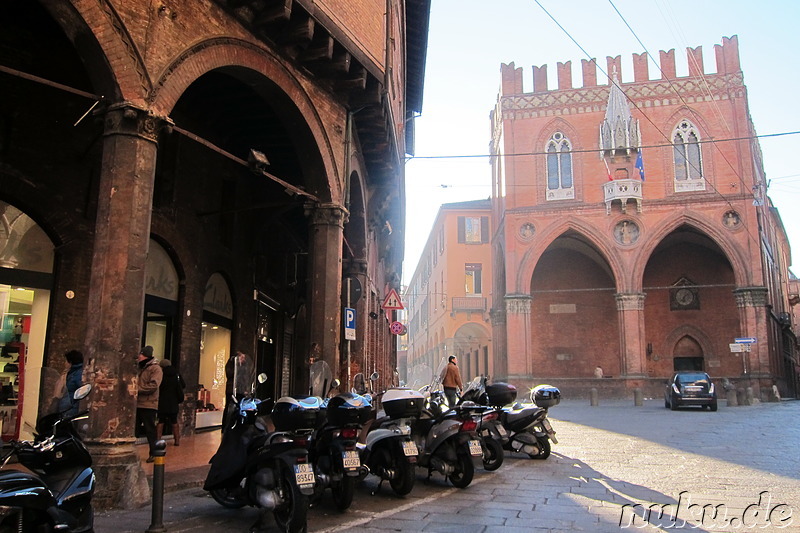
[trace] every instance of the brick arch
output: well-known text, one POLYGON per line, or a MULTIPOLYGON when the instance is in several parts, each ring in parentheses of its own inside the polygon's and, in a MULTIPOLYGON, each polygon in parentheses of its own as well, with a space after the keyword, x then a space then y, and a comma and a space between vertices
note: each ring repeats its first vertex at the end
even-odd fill
POLYGON ((657 229, 644 235, 638 253, 631 270, 631 277, 632 289, 636 291, 642 290, 645 269, 656 247, 671 233, 683 225, 688 225, 702 232, 714 242, 725 255, 732 268, 737 286, 747 286, 753 283, 750 271, 746 267, 747 261, 733 241, 731 236, 726 234, 714 224, 695 215, 678 213, 657 224, 657 229))
MULTIPOLYGON (((308 129, 319 153, 328 181, 328 190, 340 193, 340 182, 333 147, 313 100, 300 81, 278 58, 267 50, 245 41, 231 38, 214 38, 197 43, 174 60, 159 76, 148 99, 153 113, 165 116, 169 114, 188 87, 203 75, 213 70, 225 68, 228 73, 236 73, 238 67, 242 76, 254 76, 269 80, 283 92, 292 103, 308 129)), ((342 123, 344 123, 344 114, 342 110, 342 123)))
POLYGON ((609 265, 613 277, 619 290, 624 290, 620 285, 624 270, 621 259, 617 251, 612 247, 609 237, 601 232, 591 224, 572 216, 564 219, 555 225, 545 229, 535 238, 536 244, 530 247, 523 255, 519 263, 514 288, 506 287, 506 293, 526 294, 530 293, 530 285, 535 268, 541 256, 553 242, 566 232, 570 230, 575 231, 588 240, 588 244, 595 248, 609 265))
POLYGON ((710 355, 713 355, 712 342, 710 338, 699 328, 690 324, 684 324, 674 329, 665 336, 663 347, 657 351, 674 357, 674 350, 678 342, 683 338, 688 336, 697 342, 700 346, 703 353, 703 357, 706 358, 710 355))

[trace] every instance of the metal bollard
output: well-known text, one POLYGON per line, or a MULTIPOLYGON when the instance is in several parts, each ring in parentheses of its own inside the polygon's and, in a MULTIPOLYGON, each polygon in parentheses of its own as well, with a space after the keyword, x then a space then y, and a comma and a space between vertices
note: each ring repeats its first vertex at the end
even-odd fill
POLYGON ((153 453, 154 460, 153 475, 153 487, 151 524, 145 533, 162 533, 167 531, 163 524, 164 494, 164 482, 166 447, 166 441, 160 440, 155 443, 155 449, 153 453))
POLYGON ((590 393, 590 406, 597 406, 598 404, 598 392, 597 388, 591 388, 590 393))
POLYGON ((634 405, 637 406, 642 406, 643 404, 643 397, 642 390, 639 388, 635 388, 633 392, 634 392, 634 405))

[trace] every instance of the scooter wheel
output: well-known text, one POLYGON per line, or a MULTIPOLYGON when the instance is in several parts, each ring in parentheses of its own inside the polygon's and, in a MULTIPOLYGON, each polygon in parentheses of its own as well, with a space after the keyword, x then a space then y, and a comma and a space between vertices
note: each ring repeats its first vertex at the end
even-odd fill
POLYGON ((548 438, 544 437, 545 438, 539 438, 537 439, 540 451, 535 454, 528 454, 531 459, 543 460, 548 458, 551 452, 551 446, 550 442, 548 438))
POLYGON ((456 457, 456 465, 455 472, 449 475, 449 479, 453 486, 457 488, 465 488, 469 486, 474 476, 474 466, 472 462, 472 457, 468 451, 458 450, 456 457))
POLYGON ((354 494, 355 486, 355 478, 344 475, 342 478, 341 482, 331 487, 334 502, 338 510, 343 511, 347 510, 351 506, 354 494))
POLYGON ((504 463, 504 454, 502 446, 499 442, 491 438, 488 437, 483 440, 482 444, 483 450, 483 466, 486 471, 495 471, 504 463))
POLYGON ((309 503, 307 496, 301 493, 300 488, 296 485, 294 473, 287 468, 283 468, 281 473, 280 486, 283 497, 283 501, 273 512, 275 520, 280 529, 288 533, 304 533, 307 529, 307 515, 309 503))
POLYGON ((399 460, 395 460, 396 477, 390 480, 390 484, 394 492, 400 496, 404 496, 411 492, 415 483, 416 476, 415 465, 409 462, 408 460, 401 459, 399 460))
POLYGON ((224 507, 232 509, 238 509, 243 507, 247 504, 239 496, 241 488, 237 487, 233 490, 225 488, 215 489, 210 491, 212 498, 218 503, 224 507))

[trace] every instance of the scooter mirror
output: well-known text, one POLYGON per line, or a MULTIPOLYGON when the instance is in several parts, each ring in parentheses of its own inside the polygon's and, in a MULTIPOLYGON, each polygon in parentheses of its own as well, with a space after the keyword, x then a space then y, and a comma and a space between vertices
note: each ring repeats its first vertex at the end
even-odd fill
POLYGON ((267 380, 268 379, 266 374, 264 373, 260 373, 257 377, 258 382, 261 384, 265 383, 267 380))
POLYGON ((73 395, 73 400, 77 401, 81 400, 88 396, 92 389, 92 384, 84 384, 75 391, 73 395))
POLYGON ((337 378, 332 381, 331 386, 330 388, 333 389, 340 387, 341 381, 337 378))
POLYGON ((377 381, 379 378, 380 377, 378 372, 376 371, 377 372, 372 372, 374 373, 370 375, 370 381, 377 381))

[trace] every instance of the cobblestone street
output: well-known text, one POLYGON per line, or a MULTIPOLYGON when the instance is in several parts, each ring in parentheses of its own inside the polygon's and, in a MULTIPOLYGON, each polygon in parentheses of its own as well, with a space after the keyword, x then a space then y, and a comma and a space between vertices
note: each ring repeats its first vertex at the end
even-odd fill
MULTIPOLYGON (((335 512, 329 493, 310 512, 309 531, 331 533, 348 531, 371 532, 387 531, 530 532, 537 533, 571 531, 613 532, 628 528, 643 531, 800 531, 800 426, 800 401, 729 408, 722 404, 718 413, 698 410, 669 411, 660 400, 646 400, 643 407, 634 407, 632 402, 606 402, 594 408, 583 401, 565 401, 550 411, 559 441, 549 459, 540 462, 507 453, 505 464, 494 474, 478 470, 471 486, 465 490, 455 489, 436 473, 427 484, 420 469, 415 488, 407 498, 395 498, 388 486, 371 496, 377 482, 371 477, 358 488, 353 507, 346 513, 335 512)), ((168 531, 194 531, 215 532, 246 531, 258 516, 256 509, 233 511, 222 508, 198 488, 166 495, 164 521, 168 531)), ((100 532, 144 531, 150 522, 149 509, 97 513, 96 530, 100 532)))

